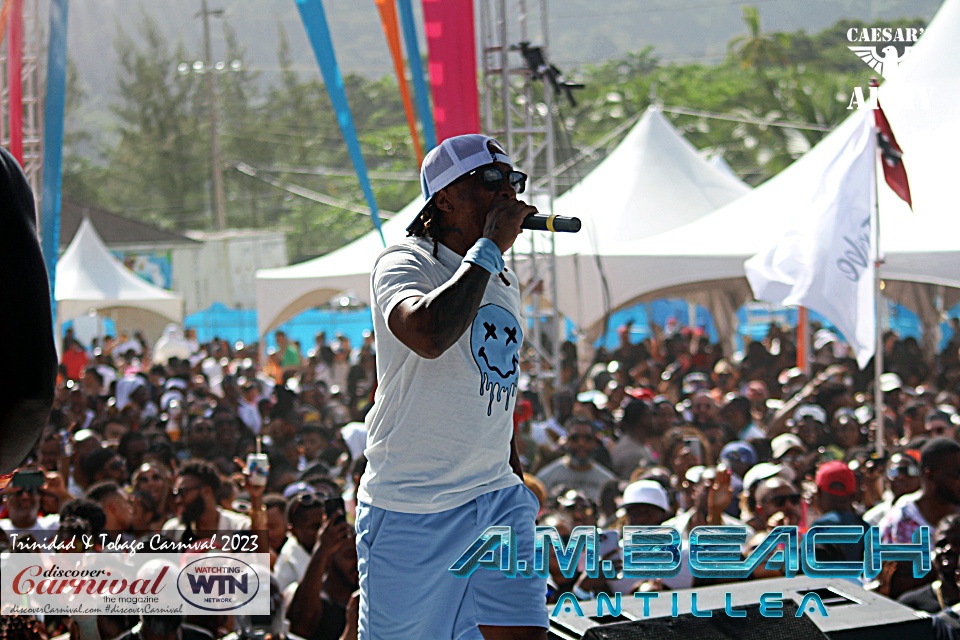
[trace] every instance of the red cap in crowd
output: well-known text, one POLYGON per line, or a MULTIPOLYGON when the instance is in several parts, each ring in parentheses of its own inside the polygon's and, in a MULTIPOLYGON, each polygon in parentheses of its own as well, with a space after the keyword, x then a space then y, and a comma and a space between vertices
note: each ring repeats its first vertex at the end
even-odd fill
POLYGON ((816 486, 825 493, 837 496, 851 496, 857 492, 857 482, 854 472, 843 461, 829 461, 820 466, 815 477, 816 486))

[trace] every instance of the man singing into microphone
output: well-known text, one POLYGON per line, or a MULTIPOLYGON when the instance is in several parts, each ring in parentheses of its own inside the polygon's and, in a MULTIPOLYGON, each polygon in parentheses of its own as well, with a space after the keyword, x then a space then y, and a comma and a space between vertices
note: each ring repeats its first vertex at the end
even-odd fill
POLYGON ((426 204, 408 229, 412 237, 382 252, 374 266, 371 285, 379 386, 368 418, 367 466, 358 490, 357 533, 361 595, 359 637, 364 640, 485 638, 501 640, 546 639, 545 579, 509 577, 497 571, 482 569, 463 579, 448 570, 488 526, 510 526, 517 535, 519 559, 532 568, 537 497, 522 484, 522 471, 513 438, 512 413, 516 395, 523 330, 518 279, 504 267, 503 255, 515 242, 525 217, 537 210, 517 199, 527 177, 515 169, 498 141, 475 133, 447 139, 427 155, 421 170, 421 185, 426 204))

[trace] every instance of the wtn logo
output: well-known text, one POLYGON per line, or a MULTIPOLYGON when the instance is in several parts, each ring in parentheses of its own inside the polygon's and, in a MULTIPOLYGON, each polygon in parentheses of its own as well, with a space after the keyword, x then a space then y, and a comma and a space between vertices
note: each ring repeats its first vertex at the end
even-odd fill
POLYGON ((235 595, 238 591, 245 595, 249 593, 248 575, 244 573, 240 579, 233 575, 195 575, 191 574, 187 576, 190 588, 193 594, 215 595, 220 596, 227 594, 235 595))
POLYGON ((269 597, 269 588, 260 575, 269 576, 269 569, 262 567, 263 573, 259 574, 257 569, 236 557, 219 556, 205 556, 192 562, 182 569, 177 580, 177 591, 187 604, 202 610, 216 612, 235 611, 254 601, 255 598, 262 598, 265 602, 269 597))

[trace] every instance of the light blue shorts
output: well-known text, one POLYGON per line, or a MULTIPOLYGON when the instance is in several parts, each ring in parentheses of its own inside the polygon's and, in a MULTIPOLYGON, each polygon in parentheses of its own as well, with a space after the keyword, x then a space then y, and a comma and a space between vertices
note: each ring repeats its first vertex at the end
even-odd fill
POLYGON ((535 520, 539 505, 533 493, 522 484, 487 493, 455 509, 430 514, 409 514, 358 504, 356 521, 359 577, 361 591, 359 640, 442 640, 481 639, 478 625, 549 627, 545 578, 509 578, 499 571, 481 568, 465 579, 457 577, 448 570, 488 526, 512 526, 517 538, 518 559, 533 567, 535 520))

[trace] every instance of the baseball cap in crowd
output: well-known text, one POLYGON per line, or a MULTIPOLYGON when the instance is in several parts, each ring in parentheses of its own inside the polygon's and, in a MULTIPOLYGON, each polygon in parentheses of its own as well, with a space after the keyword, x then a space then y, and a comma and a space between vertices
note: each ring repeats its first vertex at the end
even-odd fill
POLYGON ((816 332, 813 338, 813 348, 818 351, 828 345, 837 341, 837 338, 829 331, 822 329, 816 332))
POLYGON ((283 497, 288 500, 299 493, 316 493, 314 487, 304 482, 295 482, 288 485, 283 492, 283 497))
POLYGON ((699 372, 693 372, 683 377, 682 388, 683 395, 691 395, 700 390, 709 389, 710 387, 710 381, 706 374, 699 372))
POLYGON ((895 373, 885 373, 880 376, 879 381, 880 388, 883 393, 888 393, 898 389, 903 389, 903 384, 901 378, 895 373))
POLYGON ((713 371, 715 374, 720 375, 732 374, 735 372, 734 368, 730 362, 724 359, 720 359, 715 365, 713 371))
POLYGON ((791 481, 795 478, 795 474, 792 469, 782 464, 777 464, 766 462, 762 462, 755 465, 748 470, 744 476, 743 481, 743 490, 748 492, 760 481, 776 476, 780 476, 791 481))
POLYGON ((660 483, 654 480, 639 480, 628 485, 624 490, 620 506, 623 507, 634 504, 647 504, 659 507, 665 511, 669 511, 669 500, 666 492, 660 483))
POLYGON ((691 485, 696 485, 702 482, 713 481, 716 477, 716 468, 712 467, 706 467, 702 465, 697 465, 688 469, 684 477, 684 479, 691 485))
MULTIPOLYGON (((512 161, 504 150, 502 145, 494 138, 480 134, 466 134, 446 139, 428 153, 421 166, 420 179, 425 209, 435 194, 462 176, 480 167, 498 162, 514 166, 512 161)), ((407 228, 408 233, 415 230, 422 222, 420 215, 422 208, 414 220, 407 228)))
POLYGON ((855 410, 849 407, 839 407, 835 412, 832 419, 836 421, 846 417, 854 421, 858 421, 855 410))
POLYGON ((782 371, 778 376, 778 382, 782 387, 796 382, 799 380, 805 381, 807 377, 801 368, 797 367, 795 367, 782 371))
POLYGON ((724 446, 720 453, 720 459, 727 460, 734 458, 750 466, 756 465, 757 458, 755 450, 749 443, 742 441, 733 441, 724 446))
POLYGON ((816 472, 815 482, 818 489, 828 494, 836 496, 850 496, 857 492, 857 483, 855 474, 845 462, 836 460, 823 463, 816 472))
POLYGON ((827 418, 826 411, 818 405, 812 404, 803 404, 796 409, 793 415, 793 420, 799 422, 806 418, 810 418, 822 424, 827 424, 827 418))
POLYGON ((775 437, 771 442, 771 454, 774 459, 778 459, 782 457, 789 451, 795 448, 799 448, 802 452, 806 452, 806 448, 802 441, 795 434, 786 433, 775 437))

